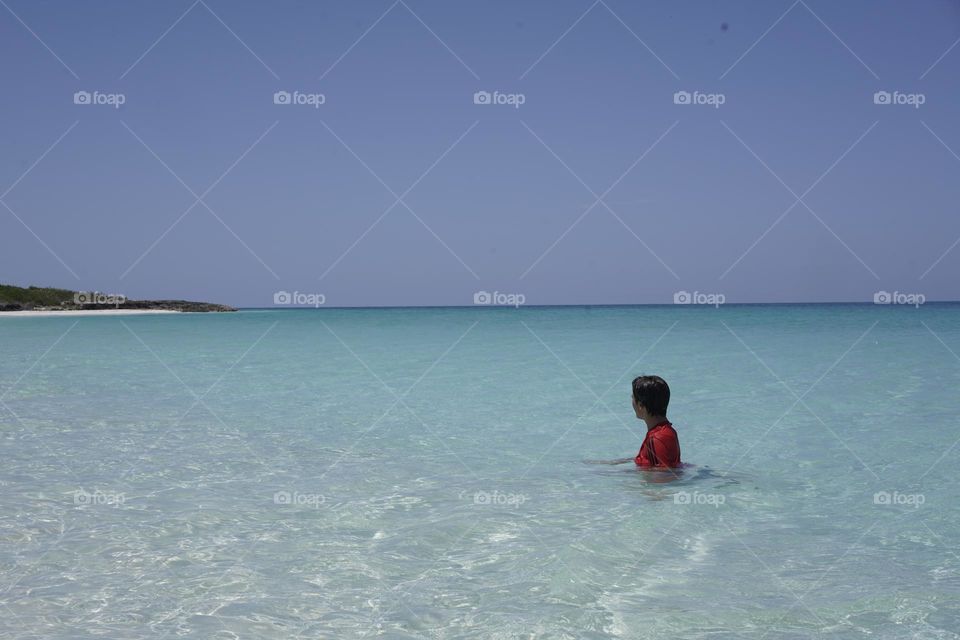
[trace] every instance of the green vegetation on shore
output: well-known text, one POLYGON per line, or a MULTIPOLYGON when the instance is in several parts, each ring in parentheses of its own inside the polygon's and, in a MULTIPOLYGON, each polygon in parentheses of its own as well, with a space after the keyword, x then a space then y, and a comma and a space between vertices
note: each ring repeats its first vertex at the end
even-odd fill
POLYGON ((0 311, 43 310, 80 310, 103 309, 159 309, 192 312, 212 312, 235 311, 235 308, 219 304, 178 300, 129 300, 125 298, 114 300, 112 296, 98 296, 91 292, 80 292, 64 289, 30 286, 25 288, 12 285, 0 284, 0 311), (102 298, 111 298, 111 301, 100 301, 102 298))
POLYGON ((26 288, 10 285, 0 284, 0 306, 18 304, 24 307, 28 305, 35 307, 58 306, 65 303, 72 304, 74 299, 75 292, 70 290, 53 288, 31 286, 26 288))

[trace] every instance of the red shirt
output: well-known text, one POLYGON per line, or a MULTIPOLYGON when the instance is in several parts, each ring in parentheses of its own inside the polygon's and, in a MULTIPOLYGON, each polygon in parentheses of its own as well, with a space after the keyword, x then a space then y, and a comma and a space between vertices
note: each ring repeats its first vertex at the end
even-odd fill
POLYGON ((680 448, 677 434, 669 421, 664 421, 649 429, 641 446, 640 450, 635 458, 636 466, 658 468, 671 468, 680 466, 680 448))

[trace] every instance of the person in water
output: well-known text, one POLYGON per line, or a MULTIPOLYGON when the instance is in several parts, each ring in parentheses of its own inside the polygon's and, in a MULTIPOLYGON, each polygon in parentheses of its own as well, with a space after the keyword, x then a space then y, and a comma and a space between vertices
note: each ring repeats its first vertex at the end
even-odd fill
POLYGON ((666 416, 666 412, 670 397, 670 390, 665 380, 658 376, 638 376, 633 380, 631 396, 633 409, 637 418, 645 422, 647 431, 636 457, 611 460, 584 460, 591 464, 606 464, 615 465, 633 462, 641 469, 654 470, 669 470, 681 466, 680 449, 677 433, 666 416))
POLYGON ((666 416, 671 391, 665 380, 658 376, 637 376, 632 383, 632 405, 637 418, 644 421, 647 427, 647 431, 639 451, 633 460, 638 467, 650 469, 671 469, 681 466, 680 448, 677 433, 666 416))

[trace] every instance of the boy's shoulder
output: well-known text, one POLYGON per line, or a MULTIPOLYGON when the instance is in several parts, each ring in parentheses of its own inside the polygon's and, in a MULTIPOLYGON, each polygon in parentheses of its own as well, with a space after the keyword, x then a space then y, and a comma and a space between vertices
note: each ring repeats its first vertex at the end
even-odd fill
POLYGON ((650 431, 651 436, 676 436, 677 432, 673 423, 669 422, 665 422, 656 426, 652 429, 650 431))

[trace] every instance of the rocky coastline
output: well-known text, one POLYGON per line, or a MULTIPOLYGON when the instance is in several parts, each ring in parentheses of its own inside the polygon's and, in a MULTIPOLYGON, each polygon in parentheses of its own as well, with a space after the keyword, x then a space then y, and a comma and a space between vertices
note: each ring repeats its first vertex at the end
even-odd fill
POLYGON ((17 287, 9 285, 0 285, 0 312, 49 311, 149 310, 210 313, 238 311, 234 307, 216 303, 181 300, 131 300, 121 296, 108 296, 94 292, 77 292, 68 290, 33 287, 17 287))

